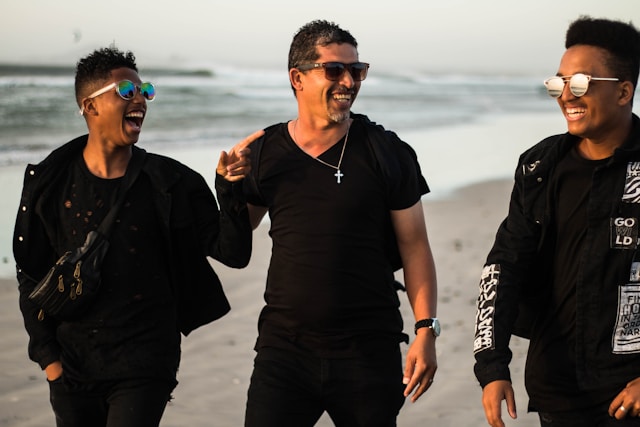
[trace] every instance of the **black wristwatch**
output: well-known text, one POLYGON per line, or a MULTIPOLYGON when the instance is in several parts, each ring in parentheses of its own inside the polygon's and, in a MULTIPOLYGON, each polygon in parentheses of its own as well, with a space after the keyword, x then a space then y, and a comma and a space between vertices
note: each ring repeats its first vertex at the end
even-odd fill
POLYGON ((416 322, 414 329, 415 334, 417 334, 418 329, 426 327, 431 329, 434 336, 437 337, 440 335, 441 331, 439 320, 436 318, 429 318, 427 319, 423 319, 416 322))

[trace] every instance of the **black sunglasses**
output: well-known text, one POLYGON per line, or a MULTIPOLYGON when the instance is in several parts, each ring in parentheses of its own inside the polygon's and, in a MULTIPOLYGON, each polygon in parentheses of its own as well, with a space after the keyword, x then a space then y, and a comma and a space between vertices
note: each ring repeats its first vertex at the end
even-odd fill
POLYGON ((348 64, 337 62, 327 62, 323 63, 319 63, 303 64, 295 68, 301 71, 306 71, 320 68, 324 68, 326 80, 337 81, 343 76, 345 71, 348 71, 351 75, 354 81, 362 81, 366 78, 370 63, 359 62, 348 64))

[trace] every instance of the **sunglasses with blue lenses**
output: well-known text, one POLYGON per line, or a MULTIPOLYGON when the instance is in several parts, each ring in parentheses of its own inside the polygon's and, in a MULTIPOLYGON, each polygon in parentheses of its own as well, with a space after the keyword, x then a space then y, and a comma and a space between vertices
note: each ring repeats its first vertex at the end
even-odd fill
MULTIPOLYGON (((150 82, 143 82, 138 86, 128 80, 120 80, 122 81, 112 83, 90 94, 86 99, 91 99, 103 94, 115 88, 116 93, 123 99, 129 101, 133 99, 138 91, 139 91, 144 98, 149 101, 153 101, 156 96, 156 90, 154 85, 150 82)), ((84 106, 80 111, 81 116, 84 112, 84 106)))
POLYGON ((90 99, 105 93, 114 88, 115 88, 116 92, 122 99, 127 100, 133 99, 138 91, 142 94, 143 97, 149 101, 154 101, 156 94, 155 86, 149 82, 143 82, 138 86, 128 80, 123 80, 118 82, 114 82, 98 90, 87 97, 90 99))
POLYGON ((327 62, 323 63, 316 63, 304 64, 294 67, 301 71, 305 71, 322 68, 324 69, 326 79, 332 81, 338 81, 344 74, 347 70, 351 75, 354 81, 362 81, 366 78, 370 64, 362 62, 358 62, 349 64, 338 62, 327 62))

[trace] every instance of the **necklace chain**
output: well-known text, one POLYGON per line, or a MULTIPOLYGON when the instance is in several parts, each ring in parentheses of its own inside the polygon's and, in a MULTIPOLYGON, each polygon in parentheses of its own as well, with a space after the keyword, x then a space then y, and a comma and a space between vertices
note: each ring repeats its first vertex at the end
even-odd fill
MULTIPOLYGON (((349 134, 350 124, 349 125, 345 137, 340 157, 337 166, 333 165, 318 158, 319 157, 311 156, 311 157, 321 163, 338 171, 333 175, 337 177, 337 183, 341 183, 341 179, 344 175, 340 169, 345 151, 346 146, 349 134)), ((295 120, 293 131, 293 140, 297 143, 296 135, 296 131, 298 119, 295 120)))

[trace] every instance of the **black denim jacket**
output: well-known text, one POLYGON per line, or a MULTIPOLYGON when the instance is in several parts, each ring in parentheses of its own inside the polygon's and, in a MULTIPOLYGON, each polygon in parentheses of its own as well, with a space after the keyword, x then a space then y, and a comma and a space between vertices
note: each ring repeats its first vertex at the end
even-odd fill
MULTIPOLYGON (((640 118, 633 116, 633 129, 629 138, 604 165, 595 168, 588 208, 588 229, 582 253, 575 257, 581 268, 577 279, 576 350, 578 383, 586 389, 619 383, 623 387, 629 380, 640 376, 640 345, 621 345, 621 333, 627 320, 623 300, 633 258, 638 247, 638 221, 640 221, 640 197, 635 197, 636 185, 640 188, 640 118), (615 234, 624 229, 624 223, 635 224, 635 231, 630 228, 623 233, 631 238, 615 234), (616 228, 617 223, 623 223, 623 228, 616 228)), ((550 209, 549 179, 560 158, 577 143, 577 138, 567 133, 546 138, 520 156, 507 217, 497 230, 496 239, 487 259, 480 282, 474 348, 476 363, 473 369, 482 387, 495 380, 510 380, 509 363, 512 355, 508 345, 512 334, 528 337, 535 325, 536 309, 545 303, 547 287, 550 286, 554 231, 550 209)), ((535 367, 535 361, 527 366, 535 367)))

